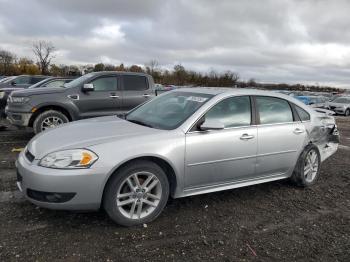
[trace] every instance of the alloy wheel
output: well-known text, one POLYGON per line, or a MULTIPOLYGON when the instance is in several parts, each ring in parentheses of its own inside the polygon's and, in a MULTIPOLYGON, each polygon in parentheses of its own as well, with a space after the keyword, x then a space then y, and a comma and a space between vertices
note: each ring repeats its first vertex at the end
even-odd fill
POLYGON ((51 116, 44 119, 41 124, 41 130, 44 131, 48 129, 57 127, 57 126, 62 124, 65 122, 60 118, 55 116, 51 116))
POLYGON ((307 155, 305 161, 304 172, 305 180, 310 183, 314 180, 317 174, 319 166, 318 155, 316 151, 314 150, 310 150, 307 155))
POLYGON ((116 199, 116 204, 118 209, 121 214, 127 218, 132 219, 140 219, 144 218, 148 216, 158 207, 162 194, 162 187, 160 182, 157 177, 153 174, 149 172, 136 172, 127 177, 121 184, 117 192, 116 199))

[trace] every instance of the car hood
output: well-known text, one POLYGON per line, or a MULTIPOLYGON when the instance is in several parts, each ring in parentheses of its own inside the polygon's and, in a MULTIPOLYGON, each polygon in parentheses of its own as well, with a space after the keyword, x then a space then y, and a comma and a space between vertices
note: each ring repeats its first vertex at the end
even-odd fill
POLYGON ((22 96, 20 97, 27 96, 39 95, 43 94, 60 93, 65 92, 66 89, 61 87, 44 87, 40 88, 29 88, 22 90, 12 92, 12 96, 22 96))
POLYGON ((33 138, 29 143, 27 148, 35 157, 35 159, 40 159, 49 153, 61 150, 79 148, 85 148, 94 145, 114 141, 120 139, 130 138, 134 136, 141 136, 150 134, 154 134, 157 132, 163 132, 165 131, 146 127, 132 123, 114 116, 106 116, 108 117, 91 118, 93 119, 82 120, 66 124, 53 129, 42 132, 33 138))

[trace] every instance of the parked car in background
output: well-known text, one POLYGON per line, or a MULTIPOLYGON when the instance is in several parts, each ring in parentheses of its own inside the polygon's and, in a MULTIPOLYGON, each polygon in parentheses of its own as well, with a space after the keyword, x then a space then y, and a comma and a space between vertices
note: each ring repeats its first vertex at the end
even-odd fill
POLYGON ((18 76, 15 76, 7 78, 7 79, 0 83, 0 118, 2 118, 6 117, 5 112, 6 103, 8 96, 11 92, 15 90, 19 90, 27 88, 32 85, 45 79, 49 77, 48 76, 36 75, 30 76, 32 75, 22 75, 18 76))
POLYGON ((81 119, 101 116, 122 114, 145 102, 155 96, 155 91, 153 79, 150 75, 141 73, 115 72, 95 72, 87 74, 68 83, 62 87, 54 88, 32 88, 14 92, 9 96, 6 111, 7 118, 11 124, 21 127, 33 127, 35 134, 47 129, 52 128, 64 123, 81 119))
POLYGON ((49 77, 35 84, 28 87, 29 88, 36 88, 53 87, 63 87, 64 85, 65 84, 70 82, 76 78, 70 77, 49 77))
POLYGON ((11 76, 9 77, 5 77, 1 79, 0 78, 0 83, 2 83, 10 80, 11 79, 12 79, 16 76, 11 76))
POLYGON ((292 97, 266 91, 230 89, 187 88, 167 92, 131 111, 122 119, 113 116, 90 119, 67 124, 45 132, 33 138, 20 154, 16 164, 17 170, 18 187, 29 201, 46 208, 74 210, 97 210, 102 207, 115 222, 125 226, 139 225, 152 221, 161 213, 167 202, 169 195, 176 198, 236 188, 283 179, 291 179, 296 185, 304 187, 313 186, 319 177, 322 162, 337 151, 339 136, 334 118, 325 114, 317 112, 292 97))
POLYGON ((295 98, 303 102, 303 103, 312 107, 319 108, 325 108, 325 105, 328 100, 326 97, 322 96, 295 96, 295 98))
POLYGON ((338 96, 340 97, 337 97, 333 100, 326 103, 325 108, 333 111, 337 114, 348 116, 350 116, 350 97, 342 96, 338 96))
POLYGON ((0 84, 0 88, 26 88, 49 77, 50 76, 36 75, 18 75, 20 76, 15 76, 1 83, 0 84))

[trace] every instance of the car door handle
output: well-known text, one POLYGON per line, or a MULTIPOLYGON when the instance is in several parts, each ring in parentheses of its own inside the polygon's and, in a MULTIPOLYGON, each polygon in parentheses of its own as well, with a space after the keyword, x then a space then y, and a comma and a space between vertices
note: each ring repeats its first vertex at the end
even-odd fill
POLYGON ((149 94, 145 94, 142 96, 146 98, 152 96, 149 94))
POLYGON ((244 134, 239 138, 242 140, 249 140, 254 138, 254 135, 244 134))
POLYGON ((113 98, 119 98, 119 96, 118 95, 114 95, 112 94, 108 97, 113 98))
POLYGON ((304 133, 304 130, 300 129, 301 128, 297 128, 293 131, 295 134, 299 134, 304 133))

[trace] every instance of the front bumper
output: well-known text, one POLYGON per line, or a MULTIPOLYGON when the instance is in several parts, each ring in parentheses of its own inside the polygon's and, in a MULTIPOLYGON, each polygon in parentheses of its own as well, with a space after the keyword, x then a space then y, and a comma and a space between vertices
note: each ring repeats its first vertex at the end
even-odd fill
POLYGON ((31 162, 27 159, 24 152, 21 152, 17 161, 16 160, 17 176, 17 185, 19 189, 29 201, 39 206, 46 208, 68 210, 96 210, 100 208, 104 185, 105 175, 100 173, 92 168, 86 169, 64 170, 47 168, 38 166, 38 160, 34 160, 31 162))
POLYGON ((26 127, 29 126, 29 122, 32 115, 32 113, 13 112, 5 111, 8 121, 13 125, 18 126, 22 126, 26 127))

